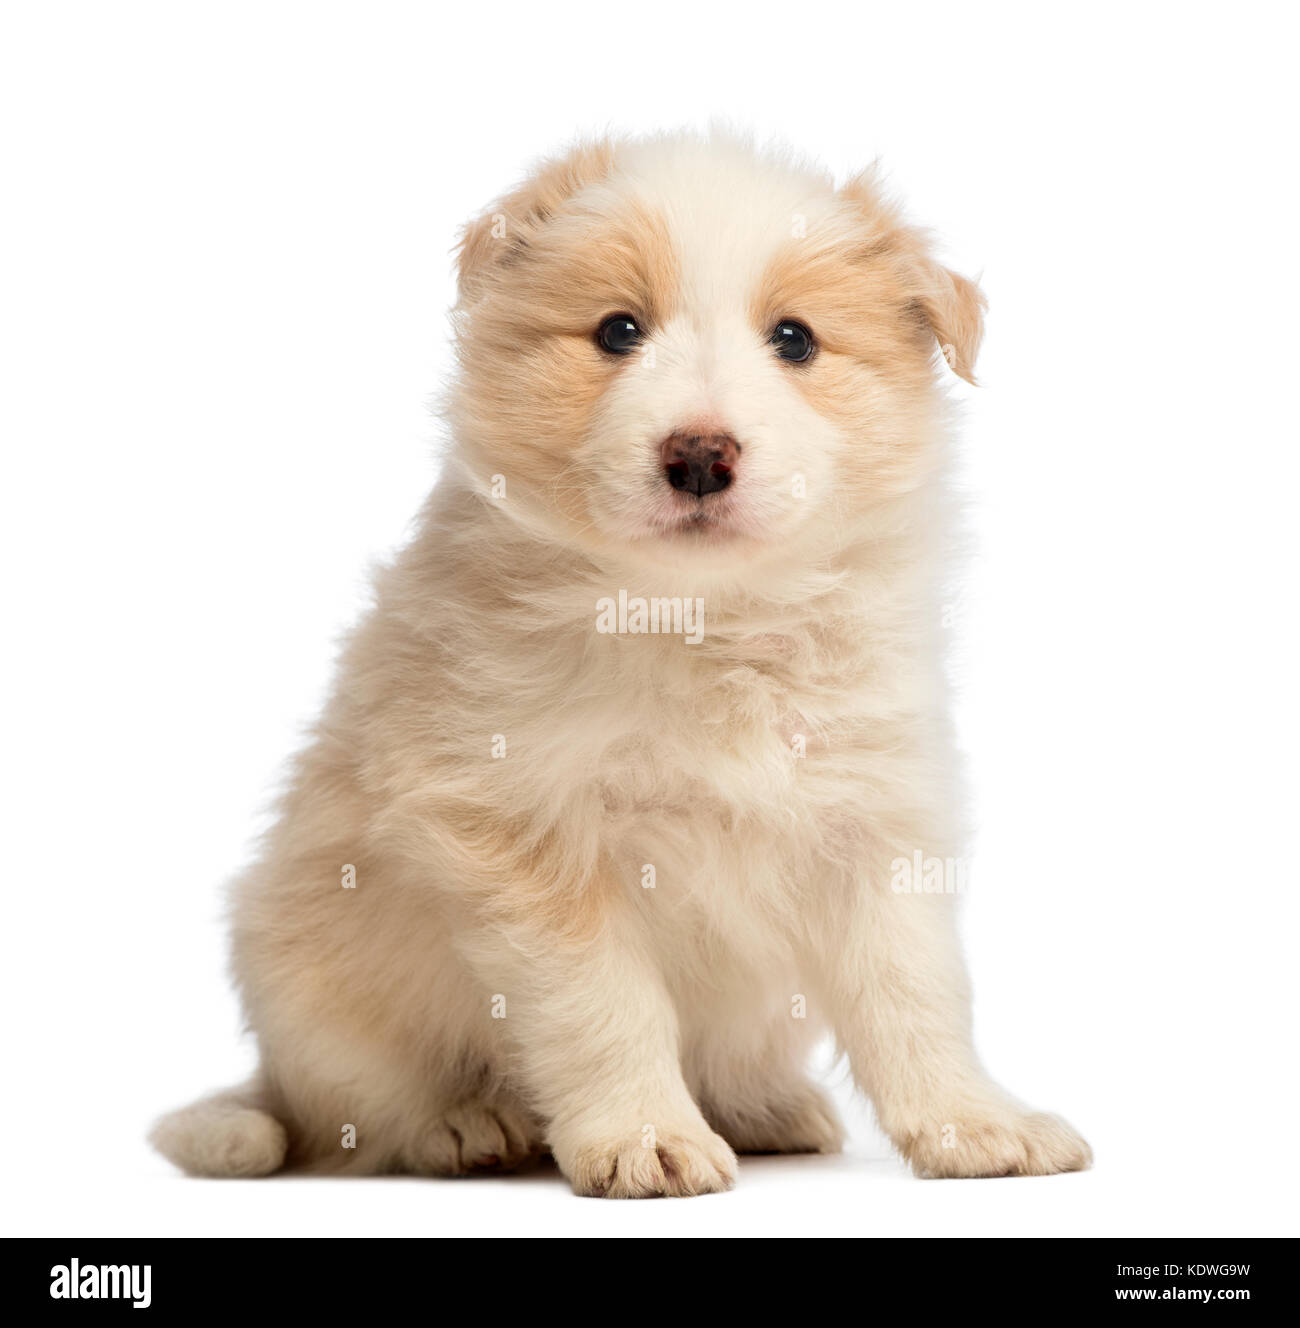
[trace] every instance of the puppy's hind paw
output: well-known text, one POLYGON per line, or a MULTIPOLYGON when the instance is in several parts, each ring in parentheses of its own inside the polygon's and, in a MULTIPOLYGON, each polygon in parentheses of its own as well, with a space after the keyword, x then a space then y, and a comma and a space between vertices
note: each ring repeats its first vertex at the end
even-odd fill
POLYGON ((844 1132, 835 1109, 826 1094, 813 1083, 802 1083, 786 1089, 770 1102, 705 1108, 705 1115, 738 1153, 759 1154, 834 1154, 842 1150, 844 1132))
POLYGON ((404 1169, 427 1175, 465 1175, 512 1170, 529 1161, 541 1151, 540 1134, 535 1124, 522 1110, 503 1102, 469 1101, 449 1108, 426 1128, 408 1152, 404 1169))

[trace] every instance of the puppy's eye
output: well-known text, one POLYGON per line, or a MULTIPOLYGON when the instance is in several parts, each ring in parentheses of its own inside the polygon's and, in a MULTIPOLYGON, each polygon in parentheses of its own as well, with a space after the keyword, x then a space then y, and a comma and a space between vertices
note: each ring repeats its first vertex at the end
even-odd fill
POLYGON ((769 339, 779 357, 792 362, 804 362, 813 354, 814 343, 811 331, 801 324, 793 321, 781 321, 774 328, 769 339))
POLYGON ((613 354, 629 354, 642 342, 643 334, 635 320, 627 315, 620 314, 609 318, 600 326, 597 335, 598 342, 603 349, 613 354))

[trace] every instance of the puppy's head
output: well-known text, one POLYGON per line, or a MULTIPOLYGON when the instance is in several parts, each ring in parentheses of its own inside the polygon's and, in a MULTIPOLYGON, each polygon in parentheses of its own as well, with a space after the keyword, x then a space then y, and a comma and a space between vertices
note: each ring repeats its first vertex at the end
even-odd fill
POLYGON ((820 173, 726 139, 666 138, 586 146, 549 165, 468 228, 461 243, 457 329, 461 374, 452 409, 465 461, 486 489, 492 475, 503 477, 510 505, 563 540, 665 561, 753 561, 848 531, 882 499, 915 487, 929 472, 939 380, 949 369, 970 380, 981 332, 983 300, 976 286, 933 262, 922 239, 862 176, 838 190, 820 173))

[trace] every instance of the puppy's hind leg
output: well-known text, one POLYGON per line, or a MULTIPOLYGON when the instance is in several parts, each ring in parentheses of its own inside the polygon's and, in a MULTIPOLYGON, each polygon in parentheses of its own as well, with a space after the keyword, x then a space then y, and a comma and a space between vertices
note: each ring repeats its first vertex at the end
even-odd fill
POLYGON ((188 1174, 201 1177, 256 1177, 270 1175, 283 1167, 288 1149, 288 1137, 285 1127, 267 1108, 266 1098, 256 1083, 223 1091, 160 1118, 151 1131, 150 1141, 161 1154, 188 1174))
POLYGON ((714 1026, 691 1048, 688 1073, 706 1120, 739 1153, 839 1153, 845 1134, 829 1096, 805 1073, 808 1039, 804 1027, 784 1013, 765 1025, 747 1028, 734 1019, 714 1026))
POLYGON ((476 1095, 435 1110, 411 1132, 392 1163, 394 1169, 428 1176, 455 1176, 514 1170, 538 1157, 544 1150, 542 1125, 529 1109, 509 1092, 476 1095))
POLYGON ((762 1154, 838 1153, 843 1148, 844 1132, 835 1108, 824 1090, 807 1078, 793 1076, 778 1083, 768 1083, 761 1094, 738 1093, 733 1089, 728 1095, 704 1100, 702 1107, 706 1119, 738 1154, 762 1154))

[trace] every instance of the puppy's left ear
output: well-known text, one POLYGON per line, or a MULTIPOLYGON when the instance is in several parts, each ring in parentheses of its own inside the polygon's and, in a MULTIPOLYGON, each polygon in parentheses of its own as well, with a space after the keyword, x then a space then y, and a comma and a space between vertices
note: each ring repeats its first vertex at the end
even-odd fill
POLYGON ((866 238, 860 252, 871 260, 888 263, 900 284, 906 312, 923 338, 936 340, 950 369, 969 382, 974 383, 974 366, 983 333, 985 299, 977 284, 943 267, 931 257, 928 236, 905 221, 899 208, 886 195, 876 165, 847 181, 841 191, 859 225, 865 228, 866 238))
POLYGON ((974 366, 983 334, 984 317, 987 301, 976 283, 930 260, 924 260, 913 309, 935 338, 948 365, 957 375, 974 385, 974 366))

